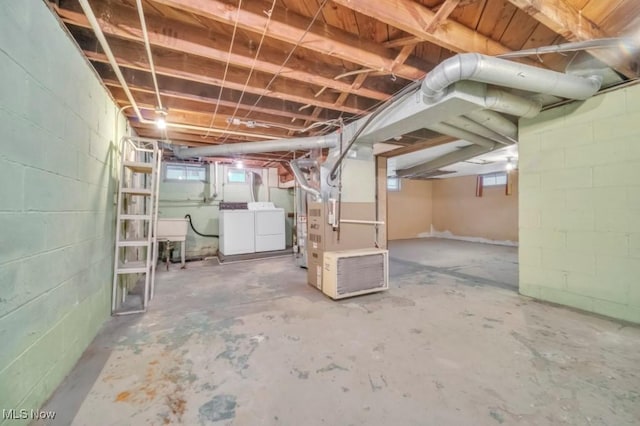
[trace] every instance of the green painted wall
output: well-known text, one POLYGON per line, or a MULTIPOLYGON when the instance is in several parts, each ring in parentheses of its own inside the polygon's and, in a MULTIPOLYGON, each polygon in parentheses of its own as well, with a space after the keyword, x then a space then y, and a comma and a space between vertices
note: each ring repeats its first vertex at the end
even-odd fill
MULTIPOLYGON (((208 183, 199 182, 195 183, 164 181, 160 183, 159 218, 183 218, 186 214, 190 214, 194 225, 200 233, 218 235, 219 201, 250 202, 250 184, 227 183, 225 177, 228 166, 220 165, 218 170, 219 192, 215 198, 211 199, 216 190, 212 177, 208 183)), ((262 175, 262 182, 258 187, 258 201, 272 201, 276 207, 284 208, 287 213, 293 212, 293 190, 278 188, 278 178, 276 169, 255 169, 262 175)), ((186 258, 193 257, 212 256, 216 254, 218 247, 218 239, 198 236, 189 227, 186 244, 186 258)), ((292 246, 292 235, 293 219, 286 217, 286 246, 292 246)), ((179 251, 177 246, 173 258, 179 258, 179 251)), ((210 175, 214 175, 214 166, 210 165, 210 175)))
MULTIPOLYGON (((0 1, 0 181, 0 346, 0 409, 38 409, 71 369, 109 314, 113 255, 114 217, 113 195, 116 189, 113 172, 117 157, 115 141, 125 132, 125 121, 116 119, 117 109, 93 72, 43 1, 0 1)), ((0 424, 21 424, 0 418, 0 424)))
POLYGON ((616 318, 640 323, 640 124, 640 86, 636 85, 544 112, 535 118, 520 121, 519 169, 520 292, 525 295, 590 311, 616 318))

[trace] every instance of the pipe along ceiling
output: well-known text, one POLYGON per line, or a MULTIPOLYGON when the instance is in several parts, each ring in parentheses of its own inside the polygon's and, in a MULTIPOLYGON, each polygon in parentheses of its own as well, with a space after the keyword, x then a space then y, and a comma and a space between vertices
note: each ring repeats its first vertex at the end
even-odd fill
MULTIPOLYGON (((399 177, 417 177, 430 174, 440 168, 516 143, 518 135, 515 119, 522 117, 532 118, 541 111, 540 94, 564 99, 581 100, 589 98, 599 90, 602 79, 597 75, 585 77, 561 73, 484 55, 470 53, 458 55, 444 61, 428 74, 415 90, 392 99, 378 110, 342 128, 343 150, 339 148, 339 132, 319 136, 193 148, 177 147, 173 153, 179 158, 230 155, 249 153, 331 148, 326 163, 321 166, 332 168, 328 181, 335 179, 334 172, 350 149, 355 149, 360 145, 370 145, 421 129, 428 129, 464 141, 468 145, 428 162, 396 172, 399 177)), ((304 174, 299 167, 294 167, 295 176, 304 189, 318 199, 323 191, 312 188, 303 180, 304 174)))
MULTIPOLYGON (((457 55, 444 61, 431 71, 419 85, 415 82, 387 101, 378 109, 328 135, 217 145, 192 148, 174 147, 174 155, 181 159, 209 156, 229 156, 253 153, 331 148, 325 163, 314 168, 331 171, 321 179, 320 188, 315 188, 307 182, 301 164, 292 164, 295 175, 302 188, 316 198, 324 198, 335 186, 333 182, 343 161, 351 151, 422 129, 426 129, 456 138, 467 145, 431 161, 395 172, 399 177, 416 177, 431 175, 440 168, 472 158, 495 149, 517 143, 518 130, 514 120, 521 117, 534 117, 542 107, 540 96, 574 100, 588 99, 600 89, 603 78, 599 75, 581 76, 562 73, 474 53, 457 55)), ((147 122, 134 99, 87 0, 78 0, 136 114, 142 122, 147 122)), ((142 25, 145 26, 141 4, 138 0, 138 10, 142 25)), ((152 62, 147 38, 145 37, 150 62, 152 62)), ((229 132, 237 135, 243 132, 229 132)), ((572 44, 571 48, 580 48, 572 44)))

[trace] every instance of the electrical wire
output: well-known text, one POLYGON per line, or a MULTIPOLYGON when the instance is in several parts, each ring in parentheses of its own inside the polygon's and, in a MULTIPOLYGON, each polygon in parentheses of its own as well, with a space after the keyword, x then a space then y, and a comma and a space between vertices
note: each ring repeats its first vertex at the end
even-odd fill
MULTIPOLYGON (((239 0, 239 2, 235 20, 231 39, 229 48, 222 82, 218 96, 220 98, 224 89, 225 84, 230 62, 230 59, 236 35, 240 12, 242 4, 242 0, 239 0)), ((213 127, 218 110, 220 102, 216 102, 216 105, 211 120, 209 127, 206 133, 202 138, 205 139, 209 137, 210 131, 213 127)))
MULTIPOLYGON (((233 120, 236 116, 237 112, 246 92, 249 83, 251 78, 261 50, 271 19, 273 11, 276 5, 277 0, 273 0, 272 4, 270 9, 265 12, 268 17, 264 27, 258 47, 254 56, 254 58, 241 93, 231 117, 227 121, 227 125, 225 130, 228 130, 233 120)), ((221 143, 225 143, 229 136, 227 133, 222 140, 221 143)))
POLYGON ((209 234, 204 234, 196 230, 192 222, 192 219, 189 213, 184 216, 185 219, 188 219, 191 229, 198 235, 204 237, 219 238, 219 235, 209 234))
MULTIPOLYGON (((324 7, 328 2, 328 0, 324 0, 312 18, 312 19, 301 36, 297 41, 281 65, 279 69, 274 75, 265 87, 266 92, 280 74, 280 73, 293 55, 294 52, 308 33, 322 11, 324 7)), ((264 96, 264 94, 261 94, 244 117, 247 118, 255 108, 260 101, 264 96)))

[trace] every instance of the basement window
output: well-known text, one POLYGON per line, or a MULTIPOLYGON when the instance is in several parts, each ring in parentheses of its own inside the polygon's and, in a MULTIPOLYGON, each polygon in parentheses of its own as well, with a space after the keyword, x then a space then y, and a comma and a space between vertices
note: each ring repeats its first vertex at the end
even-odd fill
POLYGON ((231 168, 233 169, 228 169, 227 176, 227 182, 230 183, 246 183, 246 171, 243 169, 235 168, 231 168))
POLYGON ((208 164, 197 164, 175 163, 166 163, 164 169, 164 181, 183 182, 208 182, 208 164))
POLYGON ((507 184, 507 174, 503 172, 496 173, 488 174, 482 176, 482 186, 484 187, 499 186, 503 186, 507 184))
POLYGON ((401 190, 401 179, 398 177, 388 177, 387 180, 387 190, 389 191, 396 192, 401 190))

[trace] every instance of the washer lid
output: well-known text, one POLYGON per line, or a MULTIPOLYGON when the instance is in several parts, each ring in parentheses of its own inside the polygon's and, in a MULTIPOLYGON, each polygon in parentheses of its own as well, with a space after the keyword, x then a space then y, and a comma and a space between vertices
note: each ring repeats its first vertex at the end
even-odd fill
POLYGON ((273 202, 249 202, 248 205, 248 209, 251 210, 271 210, 276 208, 273 202))

